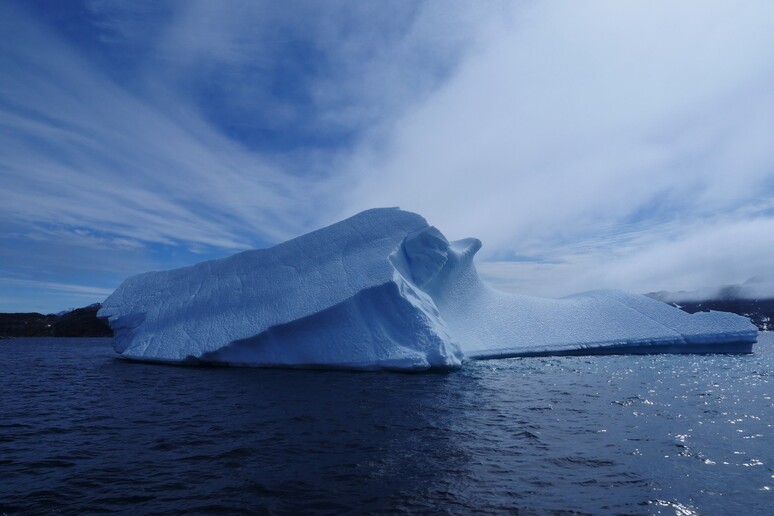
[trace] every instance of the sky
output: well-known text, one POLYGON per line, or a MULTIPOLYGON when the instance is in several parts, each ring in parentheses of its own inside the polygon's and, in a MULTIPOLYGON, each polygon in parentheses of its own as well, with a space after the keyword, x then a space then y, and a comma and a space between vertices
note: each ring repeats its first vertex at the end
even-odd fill
POLYGON ((145 271, 175 268, 253 248, 264 248, 374 207, 396 206, 419 213, 451 239, 475 236, 484 242, 476 263, 484 279, 500 289, 553 298, 600 287, 640 292, 694 290, 772 276, 774 252, 774 3, 767 1, 412 1, 346 2, 229 0, 75 0, 66 2, 0 0, 0 264, 0 312, 55 312, 104 300, 126 277, 145 271))

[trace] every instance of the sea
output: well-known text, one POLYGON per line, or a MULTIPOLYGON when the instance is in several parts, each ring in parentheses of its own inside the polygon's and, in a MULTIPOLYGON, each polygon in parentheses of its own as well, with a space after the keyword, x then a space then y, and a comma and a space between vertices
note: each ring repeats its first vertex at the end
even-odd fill
POLYGON ((774 514, 774 333, 762 333, 752 355, 679 355, 522 358, 472 362, 455 371, 420 374, 168 366, 127 362, 116 358, 109 339, 17 339, 0 341, 0 514, 183 514, 358 514, 363 513, 496 514, 774 514))

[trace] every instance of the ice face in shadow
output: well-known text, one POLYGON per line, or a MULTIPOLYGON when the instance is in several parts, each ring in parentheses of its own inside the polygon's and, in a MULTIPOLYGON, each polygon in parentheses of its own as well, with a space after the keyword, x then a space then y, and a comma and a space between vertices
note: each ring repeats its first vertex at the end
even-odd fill
POLYGON ((252 251, 171 271, 145 273, 126 280, 105 302, 98 315, 106 319, 115 332, 114 347, 124 358, 175 363, 201 362, 262 366, 414 370, 458 367, 464 359, 546 354, 687 352, 749 352, 758 332, 747 318, 725 313, 688 314, 647 297, 615 291, 599 291, 554 300, 507 294, 482 284, 472 260, 482 243, 474 238, 451 242, 418 215, 392 208, 368 210, 351 218, 268 249, 252 251))

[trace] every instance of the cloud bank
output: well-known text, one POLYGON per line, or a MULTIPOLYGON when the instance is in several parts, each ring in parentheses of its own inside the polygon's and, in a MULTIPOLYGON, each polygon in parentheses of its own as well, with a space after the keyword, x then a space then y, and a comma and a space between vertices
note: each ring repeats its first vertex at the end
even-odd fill
POLYGON ((360 207, 392 203, 423 212, 431 221, 461 236, 476 235, 484 240, 484 258, 510 265, 483 265, 490 279, 527 287, 530 293, 561 295, 581 289, 611 287, 642 291, 743 281, 765 265, 774 232, 771 204, 774 182, 774 60, 774 33, 768 29, 774 20, 774 8, 763 2, 741 5, 729 2, 618 2, 564 3, 542 2, 518 8, 509 24, 487 34, 483 43, 432 96, 397 122, 388 144, 374 141, 360 149, 350 174, 359 182, 347 205, 360 207))

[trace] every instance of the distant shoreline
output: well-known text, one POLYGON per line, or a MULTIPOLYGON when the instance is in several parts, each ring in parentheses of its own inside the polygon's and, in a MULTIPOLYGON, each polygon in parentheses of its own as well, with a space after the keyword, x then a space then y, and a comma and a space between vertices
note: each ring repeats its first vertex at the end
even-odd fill
POLYGON ((112 337, 113 333, 109 326, 104 322, 97 318, 97 313, 101 305, 96 304, 57 314, 43 314, 35 312, 23 313, 0 313, 0 339, 27 337, 112 337))

